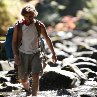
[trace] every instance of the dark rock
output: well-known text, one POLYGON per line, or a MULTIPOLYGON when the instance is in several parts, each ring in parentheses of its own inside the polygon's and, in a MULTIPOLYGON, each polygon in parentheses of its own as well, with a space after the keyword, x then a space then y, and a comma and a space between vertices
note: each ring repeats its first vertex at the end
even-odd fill
POLYGON ((80 85, 84 85, 84 84, 86 80, 82 78, 80 80, 80 85))
POLYGON ((42 77, 40 79, 40 85, 39 90, 41 91, 52 90, 56 90, 64 88, 70 88, 70 85, 72 81, 72 79, 70 79, 70 77, 59 74, 57 72, 51 71, 50 72, 44 73, 42 77))
POLYGON ((58 43, 62 43, 62 41, 60 40, 55 40, 53 41, 52 41, 54 46, 57 46, 54 44, 58 43))
POLYGON ((96 81, 97 83, 97 75, 94 79, 94 81, 96 81))
POLYGON ((0 77, 0 83, 7 82, 8 82, 8 80, 2 77, 0 77))
MULTIPOLYGON (((12 90, 18 90, 18 88, 13 86, 6 86, 2 88, 0 88, 0 92, 12 92, 12 90)), ((1 97, 1 96, 0 95, 0 97, 1 97)))
POLYGON ((57 67, 59 65, 56 63, 54 64, 53 62, 49 61, 48 64, 50 67, 57 67))
POLYGON ((11 79, 10 82, 14 84, 19 82, 17 76, 18 75, 14 75, 10 77, 12 78, 11 79))
POLYGON ((4 95, 0 94, 0 97, 4 97, 4 95))
POLYGON ((68 90, 64 89, 59 90, 57 92, 57 96, 60 96, 67 95, 71 96, 71 94, 68 90))
POLYGON ((1 63, 0 64, 0 71, 4 70, 3 69, 1 63))
POLYGON ((83 94, 84 95, 80 95, 80 97, 91 97, 91 96, 83 94))
POLYGON ((18 78, 17 71, 15 70, 10 70, 6 75, 6 76, 11 78, 10 82, 14 84, 17 83, 18 83, 18 78))
POLYGON ((7 85, 4 81, 1 85, 1 86, 6 87, 7 85))
POLYGON ((0 88, 0 92, 12 92, 13 88, 12 86, 9 86, 5 87, 1 89, 0 88))
POLYGON ((92 59, 96 59, 97 61, 97 51, 94 51, 92 55, 91 56, 92 59))
POLYGON ((89 57, 77 57, 76 56, 75 61, 74 63, 83 62, 88 62, 96 64, 96 60, 89 57))
POLYGON ((89 78, 94 78, 96 76, 96 72, 95 72, 88 68, 81 68, 80 70, 89 78))
POLYGON ((75 71, 71 68, 70 67, 69 65, 62 67, 61 70, 65 70, 68 71, 73 72, 75 71))
POLYGON ((93 71, 91 69, 87 68, 80 68, 80 70, 84 73, 93 71))
POLYGON ((16 74, 16 71, 15 70, 11 70, 7 72, 9 73, 6 74, 7 77, 11 77, 11 76, 16 74))
POLYGON ((66 58, 65 55, 57 55, 57 60, 61 61, 66 58))
POLYGON ((92 78, 96 77, 96 73, 92 72, 89 72, 88 74, 88 78, 92 78))
POLYGON ((82 68, 88 68, 95 72, 97 71, 97 65, 93 63, 87 62, 80 62, 78 63, 74 63, 74 65, 79 66, 77 67, 81 69, 82 68))

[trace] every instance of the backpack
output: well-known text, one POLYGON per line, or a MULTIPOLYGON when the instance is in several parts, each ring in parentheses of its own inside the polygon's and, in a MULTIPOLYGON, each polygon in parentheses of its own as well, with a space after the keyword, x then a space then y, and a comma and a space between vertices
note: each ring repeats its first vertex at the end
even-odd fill
MULTIPOLYGON (((12 26, 8 28, 6 35, 5 46, 6 56, 9 61, 14 60, 13 50, 12 49, 12 40, 14 29, 15 26, 12 26)), ((14 25, 18 25, 18 29, 20 33, 20 24, 23 24, 19 21, 14 25)))
POLYGON ((14 28, 15 27, 9 27, 7 31, 5 44, 6 55, 9 61, 10 60, 14 58, 12 48, 12 39, 14 28))
MULTIPOLYGON (((5 49, 7 58, 9 61, 14 60, 14 57, 12 49, 12 39, 14 30, 14 26, 10 27, 9 27, 7 31, 5 45, 5 49)), ((44 40, 43 40, 41 36, 40 38, 40 31, 41 27, 40 29, 41 25, 40 21, 36 20, 36 21, 35 25, 37 30, 39 39, 41 51, 42 52, 42 56, 46 56, 45 55, 45 47, 44 40)), ((19 21, 18 24, 20 24, 19 21)), ((44 58, 45 58, 46 57, 44 57, 44 58)))

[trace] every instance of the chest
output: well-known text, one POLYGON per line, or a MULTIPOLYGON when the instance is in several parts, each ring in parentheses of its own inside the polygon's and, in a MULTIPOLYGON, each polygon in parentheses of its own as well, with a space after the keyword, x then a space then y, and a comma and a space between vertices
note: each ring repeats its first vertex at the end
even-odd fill
POLYGON ((22 37, 26 38, 29 37, 34 37, 38 35, 38 34, 35 24, 31 24, 28 26, 25 25, 25 23, 22 27, 22 37))

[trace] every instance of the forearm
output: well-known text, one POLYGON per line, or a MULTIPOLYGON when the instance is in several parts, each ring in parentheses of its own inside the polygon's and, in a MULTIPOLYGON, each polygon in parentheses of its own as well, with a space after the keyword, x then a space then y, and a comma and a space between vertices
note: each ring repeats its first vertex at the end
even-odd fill
POLYGON ((50 49, 52 54, 55 55, 55 53, 53 45, 51 40, 48 36, 47 43, 47 44, 49 48, 50 49))
POLYGON ((18 55, 18 44, 17 40, 18 42, 17 37, 17 26, 15 26, 13 34, 12 43, 12 47, 13 53, 14 55, 18 55))
POLYGON ((13 42, 12 44, 12 48, 14 56, 17 55, 19 55, 17 44, 13 42))
POLYGON ((48 46, 51 51, 51 52, 53 55, 54 57, 55 55, 55 53, 52 42, 50 38, 47 34, 46 28, 44 24, 41 24, 41 33, 42 35, 45 39, 48 46))
POLYGON ((20 65, 21 63, 20 64, 20 59, 18 49, 17 47, 19 47, 15 44, 17 43, 12 43, 12 47, 14 56, 14 60, 16 65, 20 65))

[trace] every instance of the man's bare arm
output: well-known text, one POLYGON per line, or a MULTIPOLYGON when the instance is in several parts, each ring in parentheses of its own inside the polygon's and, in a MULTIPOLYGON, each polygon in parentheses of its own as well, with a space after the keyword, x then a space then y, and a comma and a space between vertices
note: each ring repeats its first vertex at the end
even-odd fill
POLYGON ((49 47, 53 55, 52 58, 55 63, 57 60, 56 56, 52 42, 50 38, 47 34, 46 29, 44 25, 41 25, 41 33, 44 38, 45 39, 47 44, 49 47))
POLYGON ((14 55, 18 55, 18 49, 17 36, 17 26, 15 26, 14 29, 12 41, 12 47, 13 53, 14 55))

